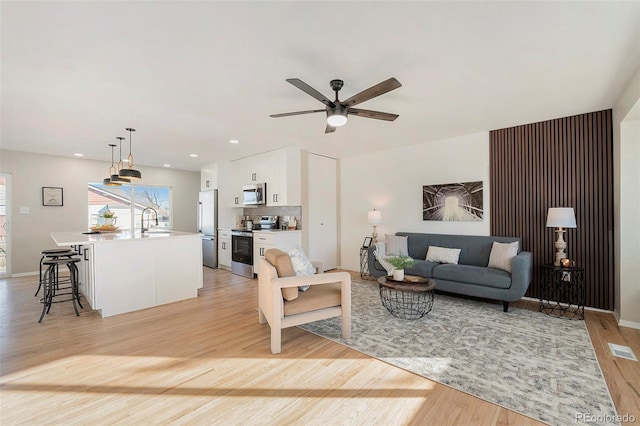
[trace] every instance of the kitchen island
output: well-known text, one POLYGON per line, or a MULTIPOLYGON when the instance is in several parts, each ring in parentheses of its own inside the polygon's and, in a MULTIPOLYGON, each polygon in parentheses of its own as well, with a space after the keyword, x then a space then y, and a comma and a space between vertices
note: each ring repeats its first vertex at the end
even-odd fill
POLYGON ((196 297, 203 283, 201 234, 161 230, 154 230, 145 233, 124 231, 116 233, 87 234, 80 232, 55 232, 50 234, 57 246, 72 246, 81 257, 80 268, 80 289, 92 308, 99 311, 103 317, 115 315, 196 297))

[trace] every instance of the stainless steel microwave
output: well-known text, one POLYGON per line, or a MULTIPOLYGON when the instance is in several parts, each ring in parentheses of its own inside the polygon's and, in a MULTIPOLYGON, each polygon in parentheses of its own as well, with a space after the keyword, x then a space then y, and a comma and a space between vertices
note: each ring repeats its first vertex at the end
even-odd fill
POLYGON ((243 205, 262 205, 266 204, 266 183, 256 183, 249 185, 244 185, 242 189, 243 197, 243 205))

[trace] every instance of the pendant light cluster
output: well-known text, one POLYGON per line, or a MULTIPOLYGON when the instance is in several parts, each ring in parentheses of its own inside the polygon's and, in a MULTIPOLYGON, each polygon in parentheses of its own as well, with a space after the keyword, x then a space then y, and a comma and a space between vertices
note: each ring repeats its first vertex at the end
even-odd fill
POLYGON ((131 183, 132 180, 137 180, 142 179, 141 172, 133 168, 133 157, 131 147, 131 136, 135 129, 131 128, 126 128, 129 133, 129 152, 127 164, 127 168, 123 168, 122 155, 122 149, 121 144, 125 137, 117 137, 119 143, 120 155, 118 163, 118 168, 115 168, 113 156, 115 144, 109 144, 112 151, 112 158, 109 176, 102 181, 105 186, 120 186, 123 184, 131 183))

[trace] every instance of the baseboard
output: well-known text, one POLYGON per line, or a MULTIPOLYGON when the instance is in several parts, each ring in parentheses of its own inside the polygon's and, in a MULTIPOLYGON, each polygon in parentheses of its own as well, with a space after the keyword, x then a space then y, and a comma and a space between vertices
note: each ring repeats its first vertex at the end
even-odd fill
POLYGON ((39 275, 39 272, 37 271, 33 271, 35 272, 28 272, 12 274, 11 277, 13 278, 29 276, 39 275))
POLYGON ((636 322, 628 321, 619 319, 618 322, 618 326, 619 326, 636 329, 640 329, 640 323, 636 322))

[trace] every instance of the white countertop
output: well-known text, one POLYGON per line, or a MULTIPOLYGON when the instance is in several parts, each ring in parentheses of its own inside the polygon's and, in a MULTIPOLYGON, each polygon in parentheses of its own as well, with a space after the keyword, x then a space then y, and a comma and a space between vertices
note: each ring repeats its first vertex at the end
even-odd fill
POLYGON ((284 233, 288 233, 301 232, 301 230, 287 230, 275 229, 271 229, 269 230, 253 230, 253 233, 277 233, 279 232, 284 233))
POLYGON ((164 239, 168 238, 191 237, 195 236, 200 237, 201 235, 197 233, 193 233, 174 231, 166 232, 150 231, 143 234, 139 231, 133 232, 127 231, 123 231, 112 233, 107 233, 85 234, 81 231, 75 232, 54 232, 50 234, 55 243, 59 246, 70 245, 77 245, 119 241, 148 240, 160 238, 164 239))

